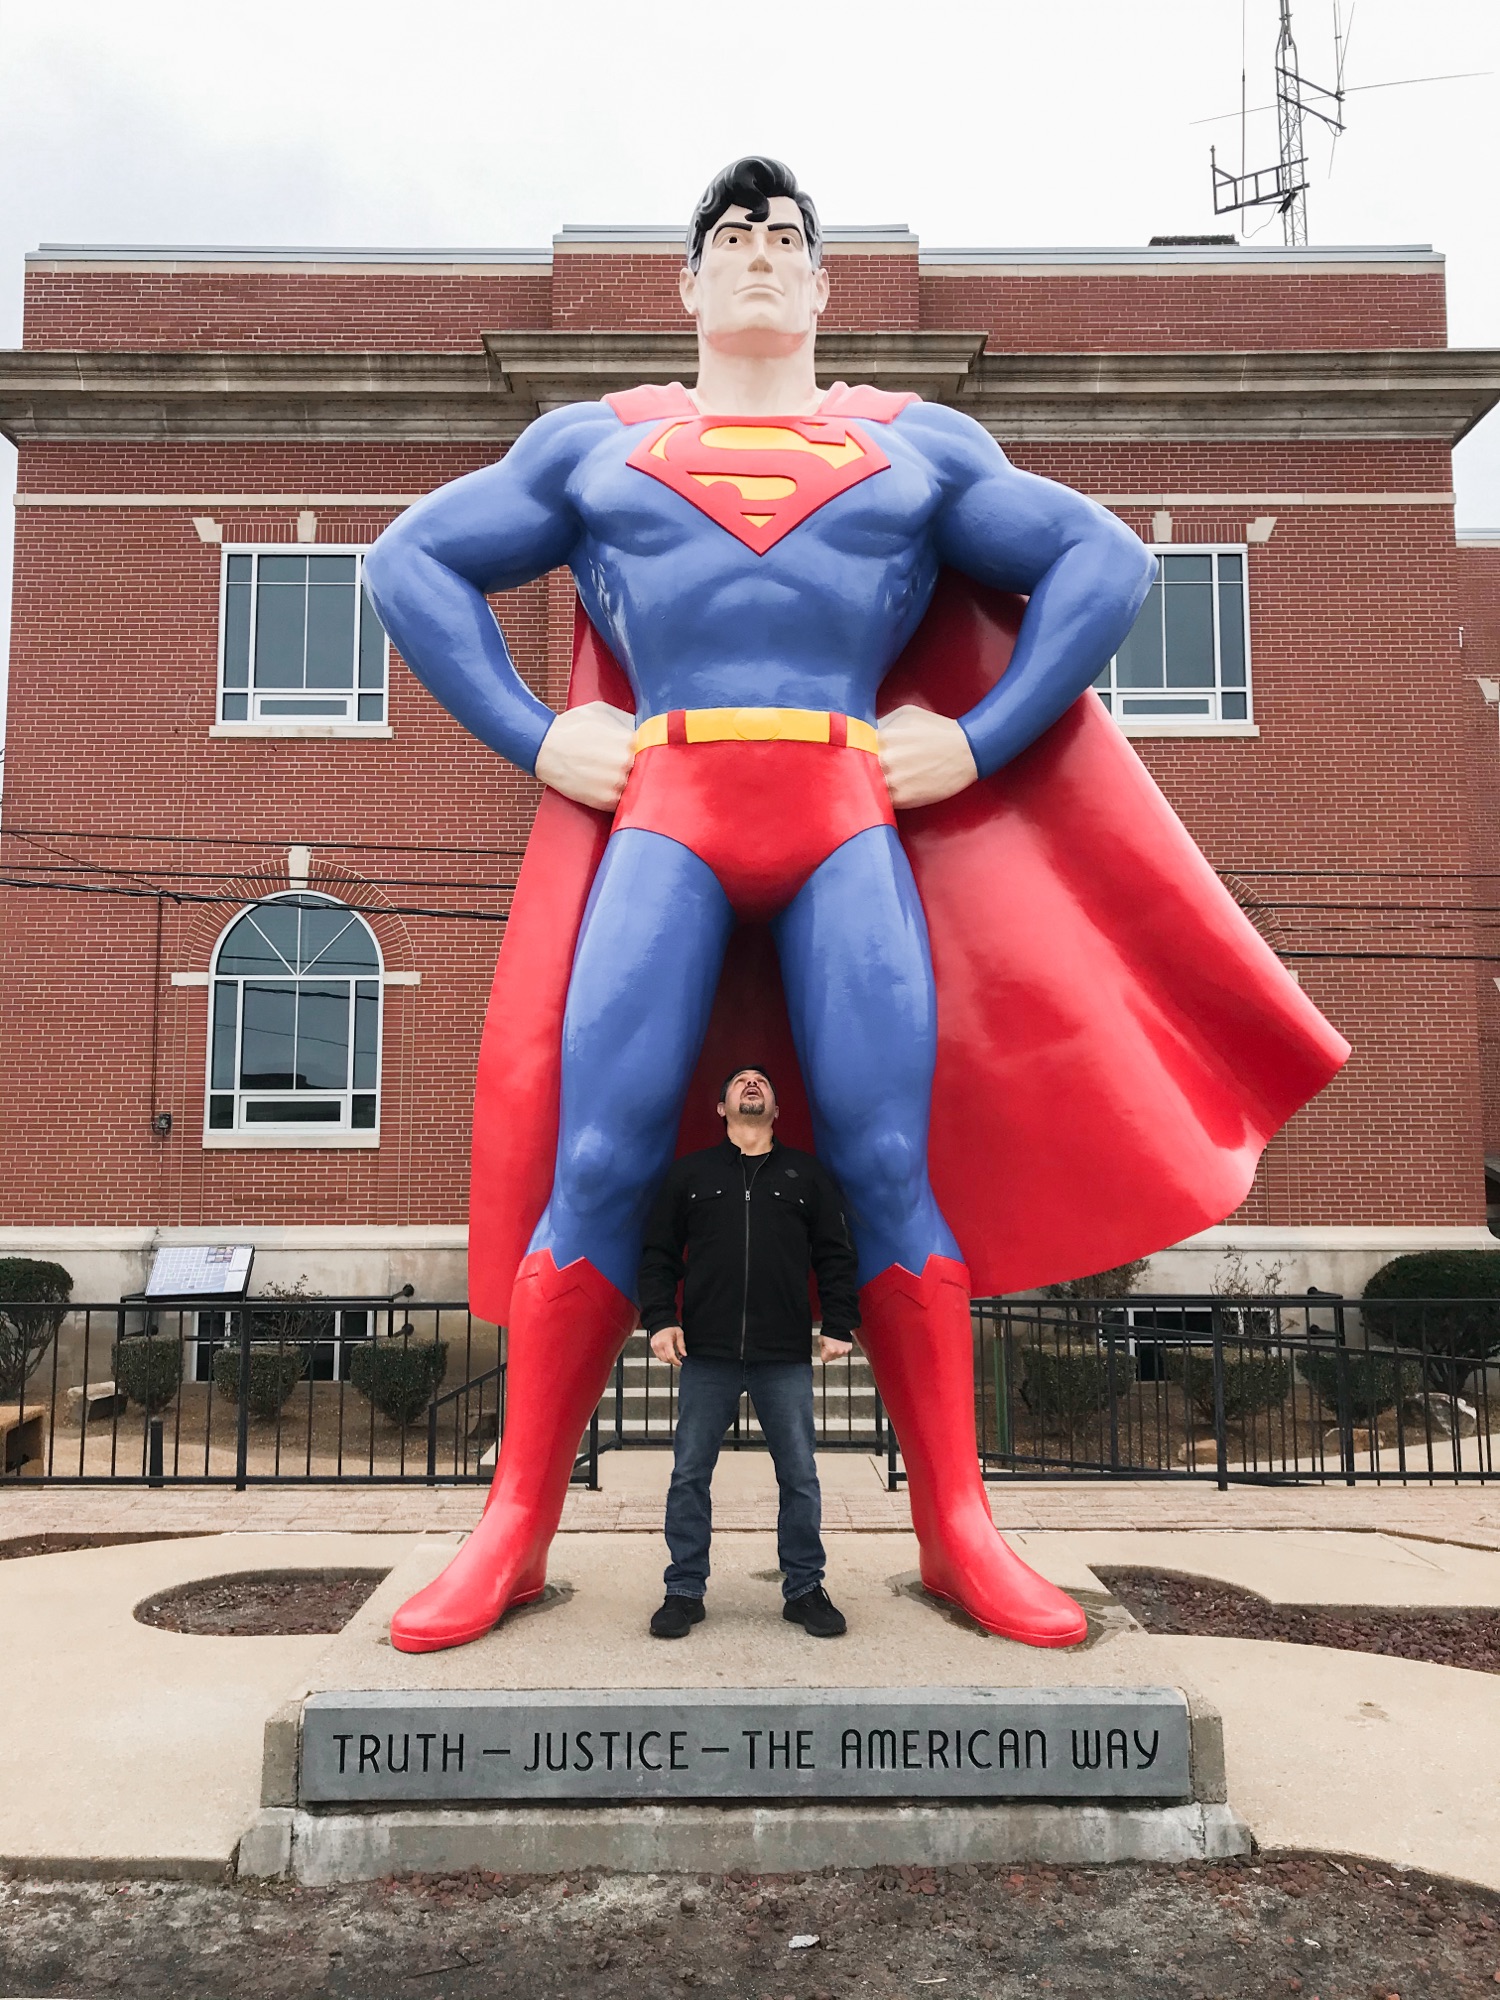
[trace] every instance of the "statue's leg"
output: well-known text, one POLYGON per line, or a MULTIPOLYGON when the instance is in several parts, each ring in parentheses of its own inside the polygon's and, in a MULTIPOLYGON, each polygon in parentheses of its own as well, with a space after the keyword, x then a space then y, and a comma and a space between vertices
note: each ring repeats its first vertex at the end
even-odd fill
POLYGON ((775 923, 792 1026, 812 1109, 818 1152, 844 1188, 859 1264, 862 1344, 901 1448, 925 1587, 959 1605, 986 1629, 1035 1645, 1070 1646, 1087 1636, 1079 1606, 1023 1564, 995 1529, 978 1462, 968 1273, 927 1180, 927 1136, 936 1048, 936 1003, 925 917, 906 857, 894 830, 876 827, 849 840, 822 864, 775 923))
POLYGON ((645 1212, 673 1156, 683 1097, 703 1039, 733 918, 715 876, 688 848, 654 833, 634 830, 617 833, 606 850, 580 934, 562 1030, 563 1052, 559 1143, 552 1195, 515 1283, 508 1331, 504 1434, 485 1515, 441 1577, 396 1612, 391 1641, 401 1651, 427 1651, 464 1644, 490 1629, 509 1606, 539 1596, 579 1443, 635 1317, 633 1295, 645 1212))

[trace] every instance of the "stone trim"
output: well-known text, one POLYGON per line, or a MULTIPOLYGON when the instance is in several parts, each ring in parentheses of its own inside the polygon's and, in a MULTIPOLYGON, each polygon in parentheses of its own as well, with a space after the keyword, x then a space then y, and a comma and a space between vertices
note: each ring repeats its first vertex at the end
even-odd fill
MULTIPOLYGON (((692 332, 553 332, 483 333, 483 353, 235 353, 11 350, 0 355, 0 430, 14 440, 228 440, 359 439, 500 443, 516 437, 541 410, 691 373, 697 348, 692 332)), ((1289 352, 1002 354, 985 352, 982 333, 946 332, 830 333, 819 344, 820 378, 864 381, 953 403, 1005 440, 1422 438, 1455 444, 1500 400, 1500 351, 1459 349, 1289 352)))
MULTIPOLYGON (((216 1226, 128 1225, 0 1225, 0 1254, 53 1250, 143 1252, 165 1246, 213 1245, 228 1240, 252 1244, 259 1250, 463 1250, 469 1235, 465 1224, 317 1225, 251 1225, 236 1223, 216 1226)), ((1277 1249, 1304 1251, 1387 1251, 1393 1254, 1424 1249, 1497 1248, 1497 1239, 1482 1225, 1223 1225, 1204 1230, 1169 1249, 1184 1250, 1244 1250, 1259 1254, 1277 1249)))

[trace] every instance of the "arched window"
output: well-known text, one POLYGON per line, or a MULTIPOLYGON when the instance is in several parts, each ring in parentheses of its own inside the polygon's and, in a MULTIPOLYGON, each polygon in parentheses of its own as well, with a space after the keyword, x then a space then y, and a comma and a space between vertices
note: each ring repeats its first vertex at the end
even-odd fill
POLYGON ((381 959, 374 935, 362 917, 329 897, 298 891, 257 905, 236 919, 221 938, 213 962, 207 1127, 209 1131, 288 1132, 377 1130, 380 1065, 381 959))

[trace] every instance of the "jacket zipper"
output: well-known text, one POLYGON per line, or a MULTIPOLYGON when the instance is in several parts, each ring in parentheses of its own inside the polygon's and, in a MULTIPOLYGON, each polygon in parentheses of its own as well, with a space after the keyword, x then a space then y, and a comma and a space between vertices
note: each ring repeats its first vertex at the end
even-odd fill
POLYGON ((744 1258, 740 1352, 739 1357, 743 1366, 746 1360, 750 1247, 750 1213, 751 1191, 765 1158, 758 1162, 753 1174, 749 1171, 747 1163, 742 1155, 742 1173, 744 1177, 745 1197, 744 1220, 744 1258))

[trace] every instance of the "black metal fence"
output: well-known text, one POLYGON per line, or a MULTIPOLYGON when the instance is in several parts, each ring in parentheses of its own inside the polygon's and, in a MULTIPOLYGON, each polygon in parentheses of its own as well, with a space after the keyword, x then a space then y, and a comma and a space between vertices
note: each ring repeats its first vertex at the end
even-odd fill
MULTIPOLYGON (((0 1441, 4 1475, 79 1483, 197 1484, 465 1482, 489 1480, 507 1415, 505 1332, 475 1318, 464 1303, 358 1298, 262 1298, 231 1306, 122 1301, 100 1305, 0 1304, 0 1441)), ((671 1445, 676 1421, 676 1375, 637 1332, 627 1343, 574 1463, 574 1481, 597 1488, 601 1451, 671 1445)), ((867 1371, 858 1355, 818 1371, 817 1418, 819 1448, 882 1450, 888 1434, 867 1371)), ((753 1449, 764 1443, 747 1401, 742 1403, 727 1443, 753 1449)))
MULTIPOLYGON (((986 1479, 1161 1478, 1295 1482, 1446 1482, 1500 1479, 1500 1300, 1361 1302, 1315 1293, 1297 1297, 1147 1297, 1079 1302, 1004 1299, 974 1302, 975 1406, 981 1465, 986 1479)), ((505 1335, 458 1304, 361 1299, 264 1298, 229 1306, 150 1303, 0 1305, 0 1464, 5 1475, 58 1481, 249 1485, 275 1482, 457 1483, 489 1479, 507 1415, 505 1335)), ((637 1333, 627 1344, 579 1451, 574 1480, 597 1487, 601 1452, 671 1445, 676 1419, 676 1376, 637 1333)), ((898 1447, 860 1351, 814 1371, 818 1447, 883 1454, 892 1491, 904 1478, 898 1447)), ((725 1443, 731 1448, 761 1448, 763 1441, 746 1400, 725 1443)))
POLYGON ((1500 1477, 1500 1300, 1355 1301, 1313 1292, 1289 1297, 1166 1296, 1072 1302, 1005 1299, 975 1302, 976 1413, 984 1475, 995 1478, 1094 1476, 1212 1478, 1220 1488, 1243 1481, 1375 1483, 1481 1481, 1500 1477))

